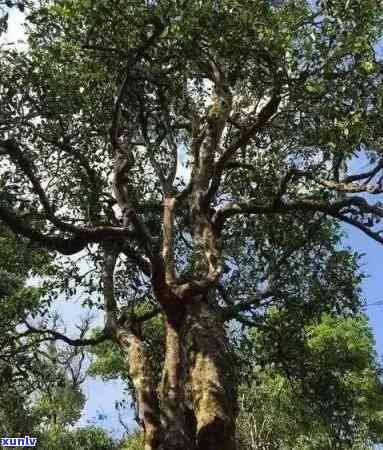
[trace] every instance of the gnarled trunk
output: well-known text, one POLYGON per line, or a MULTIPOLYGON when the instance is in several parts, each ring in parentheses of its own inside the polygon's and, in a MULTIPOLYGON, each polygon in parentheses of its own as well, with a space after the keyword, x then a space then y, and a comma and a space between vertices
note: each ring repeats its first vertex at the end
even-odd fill
POLYGON ((235 440, 235 420, 237 407, 236 403, 235 384, 233 373, 235 365, 233 357, 230 351, 223 320, 218 311, 205 299, 190 304, 191 324, 190 330, 194 355, 191 371, 191 379, 194 410, 197 422, 196 439, 196 450, 232 450, 236 449, 235 440))
POLYGON ((156 393, 146 354, 146 350, 139 331, 134 325, 121 327, 115 333, 115 338, 126 355, 131 377, 136 391, 138 407, 144 433, 145 450, 235 450, 235 419, 236 411, 235 384, 233 375, 234 361, 229 348, 223 320, 219 312, 205 299, 196 298, 185 308, 179 303, 174 304, 178 308, 165 311, 166 347, 160 394, 161 423, 159 419, 159 412, 156 393), (192 361, 186 362, 186 346, 187 336, 190 336, 193 353, 192 361), (192 410, 186 394, 187 383, 191 384, 192 410))

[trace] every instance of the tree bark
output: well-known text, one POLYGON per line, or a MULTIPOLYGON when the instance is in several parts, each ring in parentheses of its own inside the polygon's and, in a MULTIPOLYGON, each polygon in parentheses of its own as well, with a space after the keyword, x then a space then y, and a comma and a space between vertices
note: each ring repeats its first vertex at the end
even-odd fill
POLYGON ((157 450, 161 449, 162 439, 162 434, 159 416, 158 403, 155 388, 153 385, 153 378, 146 353, 145 345, 141 337, 141 333, 139 329, 135 329, 135 323, 130 326, 122 327, 116 331, 116 339, 122 350, 126 356, 130 374, 136 393, 138 408, 138 413, 140 418, 144 436, 144 450, 157 450))
POLYGON ((193 425, 190 421, 185 396, 185 386, 187 374, 186 355, 186 314, 185 307, 181 304, 177 304, 173 311, 169 311, 169 306, 165 314, 166 337, 165 356, 161 387, 161 396, 162 422, 164 433, 164 450, 194 450, 195 431, 193 425))
POLYGON ((191 379, 194 410, 197 422, 196 439, 196 450, 235 450, 235 419, 237 410, 234 374, 235 361, 230 351, 223 320, 219 311, 210 304, 207 296, 200 301, 192 302, 190 308, 192 325, 190 330, 194 355, 191 372, 191 379))

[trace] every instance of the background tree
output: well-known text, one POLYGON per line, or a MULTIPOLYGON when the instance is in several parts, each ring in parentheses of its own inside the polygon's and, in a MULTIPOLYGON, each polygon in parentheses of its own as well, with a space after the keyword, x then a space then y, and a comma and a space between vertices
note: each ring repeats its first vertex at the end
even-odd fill
MULTIPOLYGON (((205 1, 172 2, 168 1, 97 2, 64 0, 39 2, 28 11, 29 52, 2 51, 1 74, 0 150, 4 159, 3 190, 18 201, 0 204, 0 219, 8 228, 53 252, 87 258, 93 275, 67 269, 65 259, 56 259, 72 277, 58 284, 64 289, 93 289, 101 284, 101 295, 92 297, 93 304, 104 298, 105 329, 92 343, 111 338, 123 349, 135 392, 147 449, 234 449, 236 400, 233 352, 224 323, 234 317, 242 322, 262 316, 262 301, 272 298, 274 302, 297 302, 296 313, 305 309, 305 294, 315 289, 291 277, 294 248, 301 246, 299 235, 310 236, 312 252, 318 227, 324 217, 351 224, 378 242, 383 242, 378 223, 383 214, 380 203, 374 203, 366 194, 382 193, 380 68, 373 47, 382 34, 382 11, 374 0, 327 2, 205 1), (165 329, 165 353, 158 396, 142 325, 161 310, 165 329), (359 152, 372 167, 364 173, 353 173, 350 161, 359 152), (142 301, 153 303, 153 310, 140 314, 142 301), (295 238, 274 260, 268 255, 295 238), (283 282, 296 281, 290 291, 285 292, 283 282), (244 265, 249 254, 260 257, 244 265)), ((319 290, 327 282, 344 297, 354 297, 343 277, 329 277, 331 262, 317 266, 310 279, 319 290)), ((65 338, 77 344, 90 342, 65 338)), ((53 330, 44 334, 58 337, 53 330)), ((344 275, 338 265, 335 273, 344 275)))
POLYGON ((46 254, 26 241, 18 238, 12 233, 1 227, 0 232, 0 324, 0 380, 2 388, 0 395, 1 400, 0 411, 2 435, 15 434, 23 430, 30 433, 38 422, 31 409, 29 396, 33 392, 34 386, 32 382, 33 376, 39 370, 33 355, 33 348, 39 346, 38 342, 18 342, 18 328, 22 323, 22 318, 30 314, 35 315, 41 313, 46 306, 41 300, 43 292, 39 289, 25 285, 26 277, 46 273, 46 268, 49 262, 46 254))
MULTIPOLYGON (((68 425, 76 424, 81 414, 85 399, 80 387, 86 376, 85 367, 86 363, 85 350, 78 347, 65 348, 45 333, 35 333, 30 324, 32 321, 45 324, 51 322, 54 329, 58 332, 60 322, 52 312, 49 297, 44 286, 38 287, 30 281, 37 278, 44 279, 55 272, 52 260, 47 253, 29 242, 16 236, 2 227, 0 231, 0 345, 1 349, 0 360, 0 431, 3 436, 37 436, 39 447, 51 450, 80 448, 85 449, 116 449, 118 444, 96 427, 70 431, 68 425)), ((84 336, 89 327, 89 320, 85 320, 80 328, 80 336, 84 336)))
POLYGON ((380 368, 376 363, 372 337, 365 317, 359 316, 345 318, 324 315, 316 324, 306 325, 299 339, 284 341, 276 346, 271 343, 271 336, 281 328, 281 322, 285 322, 284 316, 275 310, 269 315, 268 329, 250 332, 250 341, 244 346, 247 350, 243 352, 245 374, 240 390, 240 412, 238 420, 238 430, 242 449, 313 449, 332 448, 367 449, 382 441, 382 415, 381 404, 383 388, 380 368))

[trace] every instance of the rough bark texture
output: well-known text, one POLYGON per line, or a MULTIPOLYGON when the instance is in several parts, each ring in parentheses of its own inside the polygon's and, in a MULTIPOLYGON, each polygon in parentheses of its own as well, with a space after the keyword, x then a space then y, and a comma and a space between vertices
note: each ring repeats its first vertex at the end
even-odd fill
POLYGON ((126 357, 127 365, 135 390, 137 401, 138 411, 144 435, 145 450, 159 450, 162 440, 161 426, 159 418, 158 401, 150 365, 140 327, 139 323, 133 321, 127 320, 123 323, 118 317, 118 308, 114 291, 114 273, 119 250, 114 245, 104 245, 103 270, 103 286, 105 307, 107 319, 107 327, 115 341, 119 345, 126 357))
POLYGON ((185 399, 186 364, 185 345, 185 314, 177 316, 177 320, 166 320, 166 351, 163 372, 161 392, 162 419, 164 431, 164 448, 171 450, 190 450, 194 448, 194 440, 193 431, 189 429, 189 425, 187 419, 187 411, 185 399))
POLYGON ((205 300, 191 304, 192 325, 191 334, 193 343, 194 359, 191 374, 192 391, 195 415, 197 420, 196 445, 196 450, 234 450, 236 447, 234 438, 235 430, 236 403, 234 378, 232 374, 234 362, 230 352, 223 322, 219 313, 205 300))
POLYGON ((161 448, 162 436, 160 423, 158 413, 158 407, 155 389, 153 385, 153 377, 150 370, 144 342, 141 340, 140 331, 127 328, 120 328, 116 334, 116 339, 120 346, 126 356, 130 374, 136 393, 138 407, 138 411, 144 434, 144 450, 157 450, 161 448))
POLYGON ((185 345, 186 339, 186 308, 181 299, 172 293, 166 284, 162 282, 157 283, 155 278, 153 286, 157 301, 161 304, 164 314, 165 326, 166 332, 164 365, 162 371, 162 379, 160 388, 161 408, 161 419, 164 438, 163 441, 163 450, 194 450, 194 433, 190 431, 188 424, 186 412, 185 393, 185 381, 187 376, 186 355, 185 345))

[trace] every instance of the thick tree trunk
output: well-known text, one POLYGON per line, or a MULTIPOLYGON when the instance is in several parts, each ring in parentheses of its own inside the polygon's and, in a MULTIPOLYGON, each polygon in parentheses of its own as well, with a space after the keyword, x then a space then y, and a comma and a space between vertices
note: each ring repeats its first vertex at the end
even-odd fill
POLYGON ((185 397, 185 385, 187 373, 185 342, 186 335, 185 322, 186 317, 184 309, 181 303, 175 311, 167 311, 166 316, 166 348, 161 387, 161 403, 162 421, 164 433, 164 450, 194 450, 194 442, 195 432, 188 419, 188 416, 185 397))
POLYGON ((223 321, 218 310, 209 304, 206 298, 202 300, 191 303, 190 308, 192 325, 190 331, 194 356, 191 371, 191 379, 194 410, 197 422, 196 439, 196 450, 235 450, 235 420, 237 408, 235 392, 236 388, 233 373, 235 365, 233 356, 230 351, 223 321))
POLYGON ((158 403, 155 388, 153 384, 153 378, 146 353, 145 345, 141 337, 140 330, 135 330, 133 325, 130 327, 121 327, 116 332, 116 339, 121 348, 126 356, 130 374, 135 390, 137 399, 138 411, 142 426, 144 437, 144 450, 161 450, 162 436, 161 426, 159 416, 158 403))

